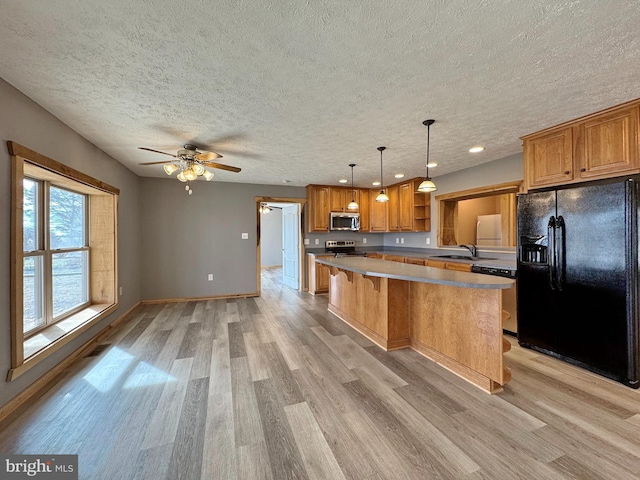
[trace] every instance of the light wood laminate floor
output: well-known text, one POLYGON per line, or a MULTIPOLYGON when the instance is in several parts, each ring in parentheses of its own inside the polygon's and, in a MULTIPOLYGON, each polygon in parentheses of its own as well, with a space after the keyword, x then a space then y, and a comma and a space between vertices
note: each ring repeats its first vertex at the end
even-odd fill
POLYGON ((261 298, 204 301, 142 306, 109 339, 110 346, 98 356, 84 358, 67 371, 47 393, 0 433, 1 453, 45 454, 79 453, 80 479, 321 479, 632 479, 640 477, 640 393, 516 345, 504 357, 514 376, 502 394, 490 396, 409 349, 386 353, 327 312, 327 298, 293 291, 279 284, 279 269, 264 271, 261 298))

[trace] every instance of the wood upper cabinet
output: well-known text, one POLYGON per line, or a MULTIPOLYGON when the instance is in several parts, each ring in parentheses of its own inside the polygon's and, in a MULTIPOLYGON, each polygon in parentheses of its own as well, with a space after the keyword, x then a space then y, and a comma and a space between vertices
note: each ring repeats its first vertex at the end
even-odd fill
POLYGON ((577 126, 576 156, 581 161, 579 171, 582 178, 590 178, 606 176, 614 176, 619 173, 625 173, 636 170, 639 166, 638 155, 638 116, 639 106, 623 109, 582 122, 577 126))
POLYGON ((640 150, 639 143, 640 103, 639 99, 536 133, 523 137, 525 185, 525 189, 553 186, 630 174, 640 173, 640 150))
POLYGON ((309 202, 308 225, 308 232, 329 232, 330 198, 330 187, 326 186, 309 185, 307 188, 307 198, 309 202))
POLYGON ((360 219, 360 231, 365 232, 370 230, 370 195, 368 189, 357 189, 358 197, 357 201, 359 205, 360 219))
POLYGON ((566 127, 523 142, 526 175, 529 187, 539 187, 560 184, 570 182, 573 178, 573 152, 572 127, 566 127))
POLYGON ((307 221, 309 232, 329 232, 329 218, 331 212, 349 212, 360 213, 360 231, 382 232, 395 231, 420 232, 430 231, 431 227, 430 216, 430 194, 417 192, 417 188, 422 179, 414 179, 385 188, 390 200, 384 203, 374 202, 380 190, 356 189, 319 185, 307 185, 307 198, 309 203, 307 221), (359 209, 350 211, 347 207, 353 198, 359 205, 359 209))
POLYGON ((414 215, 413 206, 413 190, 411 182, 399 184, 399 226, 401 231, 415 231, 413 219, 414 215))
POLYGON ((370 200, 369 204, 370 212, 370 231, 375 232, 387 232, 388 207, 388 202, 376 202, 375 199, 380 192, 376 190, 369 190, 369 196, 370 200))
POLYGON ((400 231, 399 213, 400 209, 400 204, 399 185, 395 185, 386 188, 386 192, 389 198, 388 205, 388 231, 400 231))

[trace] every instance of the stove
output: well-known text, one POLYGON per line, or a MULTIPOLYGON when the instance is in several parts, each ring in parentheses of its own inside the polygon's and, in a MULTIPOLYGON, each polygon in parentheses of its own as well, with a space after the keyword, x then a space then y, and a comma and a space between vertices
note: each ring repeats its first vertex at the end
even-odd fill
POLYGON ((356 251, 355 246, 355 241, 349 240, 337 241, 333 241, 329 240, 325 242, 325 251, 329 252, 334 253, 336 257, 352 256, 366 256, 366 252, 356 251))

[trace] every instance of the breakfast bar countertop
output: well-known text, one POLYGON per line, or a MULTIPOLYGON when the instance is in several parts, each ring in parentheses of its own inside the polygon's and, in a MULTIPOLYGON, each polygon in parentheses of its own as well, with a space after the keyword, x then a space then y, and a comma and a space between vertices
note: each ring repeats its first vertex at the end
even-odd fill
POLYGON ((416 282, 438 284, 466 288, 487 289, 508 289, 515 285, 515 281, 512 279, 467 272, 456 271, 418 265, 408 264, 364 257, 345 257, 331 258, 317 258, 315 262, 372 277, 379 277, 416 282))

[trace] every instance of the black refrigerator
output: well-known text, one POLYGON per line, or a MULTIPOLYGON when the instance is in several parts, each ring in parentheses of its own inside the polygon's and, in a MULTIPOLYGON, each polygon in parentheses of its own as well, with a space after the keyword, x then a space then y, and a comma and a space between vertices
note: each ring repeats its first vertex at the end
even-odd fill
POLYGON ((549 354, 634 388, 639 386, 638 369, 638 178, 623 178, 615 181, 593 182, 577 186, 520 195, 517 201, 518 275, 518 341, 521 346, 549 354))

